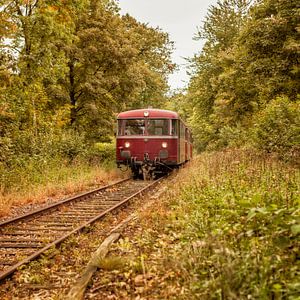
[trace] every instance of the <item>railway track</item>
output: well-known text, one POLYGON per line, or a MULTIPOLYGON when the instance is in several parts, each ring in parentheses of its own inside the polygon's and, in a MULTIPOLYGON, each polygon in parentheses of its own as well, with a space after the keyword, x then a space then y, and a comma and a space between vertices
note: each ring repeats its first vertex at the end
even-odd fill
POLYGON ((116 183, 70 198, 61 201, 51 205, 12 219, 0 223, 0 281, 9 276, 18 268, 23 265, 38 257, 49 249, 59 244, 73 234, 79 232, 84 228, 88 226, 108 213, 118 208, 126 203, 131 199, 156 184, 160 179, 150 183, 146 181, 135 181, 131 179, 126 179, 116 183))

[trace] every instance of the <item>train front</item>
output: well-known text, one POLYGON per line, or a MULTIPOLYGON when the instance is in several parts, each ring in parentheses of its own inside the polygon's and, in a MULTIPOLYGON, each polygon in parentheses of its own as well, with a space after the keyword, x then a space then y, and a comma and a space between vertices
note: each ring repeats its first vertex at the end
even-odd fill
POLYGON ((125 165, 130 167, 135 177, 142 177, 145 179, 153 178, 157 173, 165 173, 173 167, 177 165, 178 143, 178 117, 177 113, 163 110, 147 109, 136 110, 124 112, 118 115, 118 129, 116 154, 118 166, 125 165))

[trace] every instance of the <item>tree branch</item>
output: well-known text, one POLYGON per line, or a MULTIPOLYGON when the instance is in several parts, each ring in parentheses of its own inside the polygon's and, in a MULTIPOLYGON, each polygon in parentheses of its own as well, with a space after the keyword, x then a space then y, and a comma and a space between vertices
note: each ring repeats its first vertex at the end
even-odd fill
MULTIPOLYGON (((19 1, 15 1, 15 5, 17 10, 18 15, 23 17, 25 15, 23 15, 19 5, 19 1)), ((23 26, 23 21, 21 21, 22 23, 23 26)))

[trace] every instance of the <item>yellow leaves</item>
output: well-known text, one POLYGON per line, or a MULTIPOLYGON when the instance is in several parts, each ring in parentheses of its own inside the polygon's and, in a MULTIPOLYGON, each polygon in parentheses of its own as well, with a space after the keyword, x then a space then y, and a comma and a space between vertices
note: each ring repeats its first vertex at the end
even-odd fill
MULTIPOLYGON (((8 104, 6 103, 0 103, 0 117, 1 121, 3 120, 8 120, 12 119, 15 115, 15 113, 11 112, 8 104)), ((1 122, 0 123, 1 125, 1 122)))
POLYGON ((48 6, 48 10, 51 11, 57 11, 60 9, 58 8, 60 7, 56 6, 51 5, 53 6, 48 6))
POLYGON ((0 37, 4 37, 9 38, 17 31, 17 25, 11 20, 11 16, 7 13, 2 11, 1 13, 0 11, 0 37))
POLYGON ((138 274, 140 275, 138 275, 134 278, 134 282, 136 286, 143 286, 145 284, 145 280, 144 275, 138 274))
POLYGON ((22 0, 21 3, 21 4, 26 5, 30 5, 34 2, 35 2, 37 1, 27 0, 22 0))
MULTIPOLYGON (((290 52, 294 52, 299 54, 300 52, 300 45, 299 40, 291 37, 289 37, 285 42, 283 46, 283 49, 286 50, 290 52)), ((296 62, 295 63, 296 65, 296 62)))
POLYGON ((69 124, 70 116, 71 105, 70 104, 66 104, 56 109, 54 114, 53 115, 52 119, 55 127, 62 128, 69 124))

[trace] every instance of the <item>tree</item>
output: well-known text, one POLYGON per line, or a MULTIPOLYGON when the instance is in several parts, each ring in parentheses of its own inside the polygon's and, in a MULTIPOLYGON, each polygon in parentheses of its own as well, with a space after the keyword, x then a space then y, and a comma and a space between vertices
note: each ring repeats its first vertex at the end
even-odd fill
POLYGON ((300 50, 299 11, 299 5, 298 1, 292 0, 265 0, 255 6, 251 12, 251 17, 243 30, 239 39, 239 44, 243 45, 244 59, 248 63, 246 65, 248 76, 256 84, 259 101, 258 107, 263 109, 266 104, 277 96, 283 94, 287 96, 290 100, 295 101, 300 91, 299 79, 300 69, 300 58, 299 54, 300 50))
POLYGON ((225 106, 226 108, 235 96, 235 90, 232 84, 224 81, 228 72, 232 74, 231 68, 234 62, 232 58, 232 54, 236 40, 243 25, 251 2, 242 0, 230 0, 226 1, 218 1, 217 5, 210 7, 209 11, 203 26, 198 32, 196 39, 206 39, 202 52, 191 59, 191 72, 192 77, 189 86, 187 96, 193 104, 192 116, 190 121, 194 130, 196 136, 199 136, 199 141, 195 144, 203 150, 216 135, 219 129, 225 123, 231 123, 232 119, 229 115, 225 116, 221 108, 225 106), (219 116, 220 113, 224 115, 219 116))
POLYGON ((111 124, 115 112, 121 109, 144 105, 154 101, 159 102, 166 89, 166 74, 171 71, 170 53, 171 47, 167 35, 156 29, 150 28, 129 16, 119 17, 117 8, 110 2, 100 3, 92 0, 84 10, 74 14, 74 29, 72 42, 62 48, 67 59, 67 70, 63 79, 56 84, 50 84, 46 87, 53 102, 62 102, 70 106, 70 125, 78 130, 85 130, 90 137, 106 136, 112 128, 111 124))
POLYGON ((169 36, 158 28, 152 28, 145 24, 139 22, 130 16, 126 15, 122 18, 125 24, 126 29, 130 35, 130 43, 135 50, 135 55, 132 66, 129 68, 127 78, 122 84, 121 90, 127 92, 120 97, 128 99, 123 107, 125 109, 137 108, 150 106, 157 107, 163 106, 165 99, 165 94, 168 88, 167 81, 167 76, 174 70, 175 66, 171 61, 171 53, 173 49, 173 43, 169 41, 169 36), (128 85, 133 87, 132 84, 136 86, 130 92, 126 87, 128 85))
POLYGON ((114 113, 122 109, 131 108, 154 103, 160 104, 167 88, 166 77, 173 67, 170 60, 170 54, 172 47, 167 34, 138 22, 129 15, 122 17, 118 14, 119 9, 114 1, 79 0, 58 2, 54 0, 8 1, 1 1, 2 12, 1 17, 7 24, 1 29, 11 41, 1 47, 16 60, 16 69, 12 74, 14 89, 6 89, 6 93, 11 92, 6 99, 16 99, 18 105, 23 107, 19 118, 36 132, 42 123, 54 126, 68 125, 80 132, 86 132, 88 137, 104 137, 111 133, 114 113))
POLYGON ((299 26, 298 5, 297 1, 280 0, 264 0, 255 2, 252 6, 247 1, 230 1, 218 2, 217 7, 211 8, 203 27, 198 36, 207 40, 201 54, 192 59, 193 74, 187 96, 194 103, 193 114, 190 121, 199 140, 197 144, 199 149, 224 147, 230 144, 236 145, 241 144, 249 140, 260 111, 265 109, 269 102, 279 96, 296 102, 299 92, 299 26))

